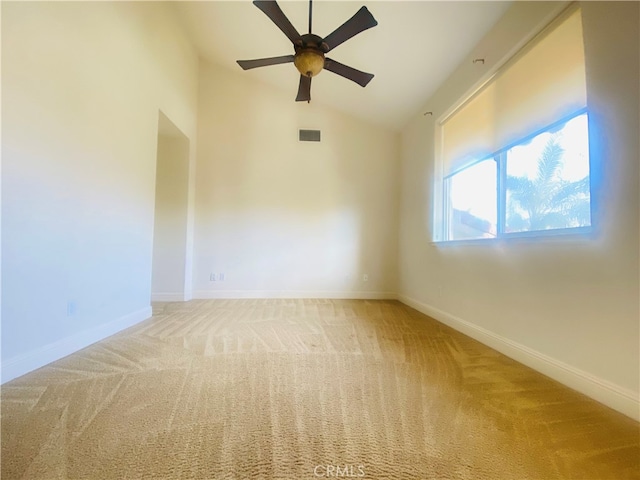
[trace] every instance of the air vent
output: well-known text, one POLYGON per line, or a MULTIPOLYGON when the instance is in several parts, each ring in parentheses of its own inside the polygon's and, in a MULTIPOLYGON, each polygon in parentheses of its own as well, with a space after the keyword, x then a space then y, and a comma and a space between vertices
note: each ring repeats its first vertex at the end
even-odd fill
POLYGON ((299 141, 316 142, 320 142, 321 134, 320 130, 308 130, 300 129, 299 132, 299 141))

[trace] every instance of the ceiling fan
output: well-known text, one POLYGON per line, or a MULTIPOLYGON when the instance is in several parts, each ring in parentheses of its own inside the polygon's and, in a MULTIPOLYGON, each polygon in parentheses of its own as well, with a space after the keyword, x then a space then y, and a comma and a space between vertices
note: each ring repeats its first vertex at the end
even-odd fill
POLYGON ((348 20, 325 38, 312 34, 312 0, 309 1, 309 34, 300 35, 283 12, 275 0, 254 0, 253 4, 266 14, 289 39, 293 44, 295 53, 290 55, 252 60, 238 60, 237 63, 245 70, 260 67, 293 62, 300 73, 300 81, 296 101, 305 101, 310 102, 311 79, 325 69, 355 82, 364 88, 375 75, 360 71, 331 59, 324 55, 339 45, 363 31, 379 24, 364 5, 348 20))

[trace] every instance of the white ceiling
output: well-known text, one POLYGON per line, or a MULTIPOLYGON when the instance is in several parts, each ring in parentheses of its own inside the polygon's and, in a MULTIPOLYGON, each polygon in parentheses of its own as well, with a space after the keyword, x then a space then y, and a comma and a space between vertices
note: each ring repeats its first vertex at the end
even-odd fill
MULTIPOLYGON (((315 0, 313 4, 313 33, 325 37, 352 16, 362 5, 366 5, 378 22, 378 26, 363 32, 335 48, 329 55, 333 59, 360 70, 375 74, 375 78, 364 88, 331 72, 323 71, 312 82, 311 101, 327 105, 368 121, 399 130, 420 110, 428 99, 453 71, 506 10, 512 2, 494 1, 383 1, 369 0, 349 1, 315 0)), ((214 63, 290 92, 293 103, 297 92, 299 76, 293 64, 284 64, 243 71, 234 61, 293 54, 293 47, 285 35, 249 0, 219 1, 180 2, 176 4, 177 11, 202 58, 214 63)), ((308 31, 308 1, 279 1, 282 10, 301 34, 308 31)))

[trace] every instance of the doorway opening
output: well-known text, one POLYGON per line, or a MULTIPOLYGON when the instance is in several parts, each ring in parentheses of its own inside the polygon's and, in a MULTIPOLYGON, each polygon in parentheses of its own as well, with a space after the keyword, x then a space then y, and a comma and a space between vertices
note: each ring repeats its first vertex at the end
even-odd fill
POLYGON ((186 289, 187 233, 189 173, 189 140, 163 113, 159 112, 157 150, 155 201, 152 268, 151 301, 184 301, 186 289))

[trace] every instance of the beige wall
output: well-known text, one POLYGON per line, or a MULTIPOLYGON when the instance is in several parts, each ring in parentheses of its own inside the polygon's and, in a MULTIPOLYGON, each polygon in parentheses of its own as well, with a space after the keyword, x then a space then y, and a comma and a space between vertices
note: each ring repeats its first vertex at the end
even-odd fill
POLYGON ((402 177, 399 292, 404 301, 546 373, 634 417, 638 418, 639 360, 639 157, 638 138, 639 125, 638 24, 638 3, 586 2, 582 3, 585 44, 592 167, 594 182, 594 234, 588 239, 546 237, 528 240, 496 241, 463 246, 433 245, 431 232, 434 158, 434 120, 463 96, 526 36, 544 23, 560 4, 518 1, 424 108, 434 111, 434 118, 422 117, 411 122, 402 134, 402 177), (470 60, 480 57, 488 59, 479 70, 470 60))
POLYGON ((242 73, 202 64, 200 77, 195 252, 194 295, 202 297, 219 296, 387 296, 395 291, 396 284, 399 135, 318 105, 294 102, 298 76, 292 67, 290 91, 284 92, 249 79, 242 73), (298 128, 321 130, 321 143, 298 142, 298 128), (211 272, 225 274, 225 281, 210 282, 211 272), (362 274, 368 274, 370 280, 362 282, 362 274))
POLYGON ((162 110, 191 140, 195 142, 198 57, 166 4, 127 2, 2 2, 2 254, 2 341, 3 381, 55 359, 150 315, 152 244, 158 111, 162 110))

